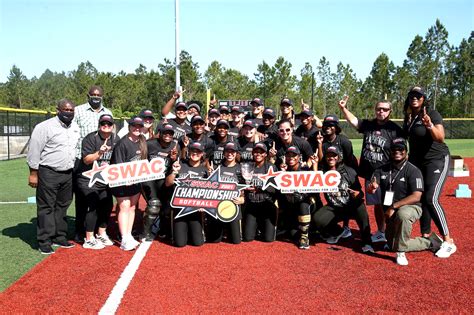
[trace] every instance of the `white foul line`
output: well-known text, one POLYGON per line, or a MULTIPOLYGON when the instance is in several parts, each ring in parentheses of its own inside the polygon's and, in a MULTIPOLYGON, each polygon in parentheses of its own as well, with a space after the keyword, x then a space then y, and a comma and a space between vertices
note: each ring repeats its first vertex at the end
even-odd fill
POLYGON ((126 291, 136 272, 152 243, 153 242, 145 242, 140 244, 139 248, 136 251, 129 263, 124 270, 120 276, 114 287, 107 300, 100 310, 98 314, 115 314, 120 304, 125 292, 126 291))

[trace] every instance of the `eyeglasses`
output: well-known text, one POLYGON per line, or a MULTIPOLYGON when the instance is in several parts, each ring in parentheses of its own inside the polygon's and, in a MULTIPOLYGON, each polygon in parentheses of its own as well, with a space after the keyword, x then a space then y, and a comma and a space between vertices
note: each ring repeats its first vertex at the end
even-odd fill
POLYGON ((410 98, 415 98, 420 99, 424 96, 422 94, 415 92, 416 93, 411 93, 407 96, 410 98))
POLYGON ((113 126, 113 123, 109 122, 101 122, 100 125, 103 126, 113 126))
POLYGON ((288 133, 291 132, 291 128, 287 128, 285 129, 279 129, 280 134, 281 133, 286 133, 284 132, 288 133))
POLYGON ((375 109, 377 110, 375 111, 379 112, 380 111, 387 112, 391 110, 390 108, 385 108, 379 107, 375 109))

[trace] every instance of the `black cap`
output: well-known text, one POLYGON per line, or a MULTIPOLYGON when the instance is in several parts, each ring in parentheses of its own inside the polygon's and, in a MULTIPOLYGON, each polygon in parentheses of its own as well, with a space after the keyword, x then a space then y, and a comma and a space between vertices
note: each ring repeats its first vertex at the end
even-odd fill
POLYGON ((188 105, 187 107, 186 103, 182 102, 178 102, 175 106, 175 110, 181 107, 184 107, 187 111, 188 105))
POLYGON ((325 117, 323 121, 323 126, 326 125, 332 125, 330 126, 338 125, 339 123, 339 119, 336 115, 332 114, 330 114, 325 117))
POLYGON ((237 144, 232 142, 227 142, 229 143, 226 143, 224 147, 224 151, 229 150, 238 151, 238 146, 237 144))
POLYGON ((407 144, 405 139, 400 137, 392 140, 390 147, 392 149, 402 149, 407 150, 407 144))
POLYGON ((252 105, 257 104, 255 105, 262 106, 264 105, 262 100, 259 98, 255 98, 249 103, 252 105))
POLYGON ((280 103, 280 106, 284 104, 289 104, 287 105, 293 106, 293 102, 288 98, 283 98, 280 103))
POLYGON ((243 108, 240 106, 236 105, 231 108, 231 112, 238 111, 236 112, 242 113, 244 112, 243 108))
POLYGON ((167 123, 164 123, 160 128, 160 132, 170 131, 174 133, 175 132, 174 128, 171 124, 167 123))
POLYGON ((154 118, 152 110, 148 109, 145 109, 141 110, 141 111, 138 116, 144 119, 146 118, 150 118, 155 119, 155 116, 154 118))
POLYGON ((224 113, 222 112, 226 111, 229 113, 230 113, 229 108, 228 106, 224 105, 220 106, 219 109, 220 113, 224 113))
POLYGON ((268 150, 267 145, 265 143, 261 142, 257 143, 256 143, 253 148, 253 151, 257 150, 255 149, 260 149, 264 151, 265 152, 269 151, 268 150))
POLYGON ((228 128, 230 128, 229 122, 228 121, 224 119, 220 119, 216 124, 216 128, 221 125, 225 125, 228 128))
POLYGON ((263 110, 263 115, 267 115, 272 117, 273 118, 277 117, 276 116, 276 115, 273 109, 271 108, 265 108, 264 112, 263 110))
POLYGON ((200 121, 205 122, 205 121, 201 116, 195 115, 197 116, 193 116, 191 120, 191 124, 192 126, 195 122, 200 121))
POLYGON ((220 116, 220 113, 218 109, 212 108, 214 109, 210 109, 208 113, 208 116, 210 116, 214 114, 220 116))
POLYGON ((298 147, 294 146, 289 146, 291 147, 288 147, 285 153, 285 154, 288 153, 293 153, 299 155, 300 155, 300 151, 298 147))
POLYGON ((132 116, 131 119, 128 120, 128 124, 133 126, 138 125, 142 126, 142 127, 144 126, 144 122, 142 118, 138 116, 132 116))
POLYGON ((312 110, 304 110, 299 114, 300 116, 305 115, 310 117, 314 116, 314 114, 312 110))
POLYGON ((99 121, 99 125, 102 122, 109 122, 113 124, 115 123, 113 117, 111 115, 107 114, 104 114, 100 116, 99 121))
POLYGON ((421 94, 426 100, 427 96, 426 98, 426 94, 425 90, 422 87, 416 86, 415 86, 411 88, 408 94, 411 95, 409 94, 417 93, 421 94))
POLYGON ((190 151, 192 149, 198 150, 203 152, 204 151, 204 147, 202 143, 198 142, 194 142, 190 143, 188 147, 190 151))
POLYGON ((248 126, 252 128, 256 128, 258 127, 255 121, 253 120, 247 120, 243 123, 242 128, 246 126, 248 126))
POLYGON ((341 152, 338 146, 328 146, 330 147, 326 148, 325 154, 327 155, 328 154, 332 154, 341 155, 341 152))
POLYGON ((194 108, 199 112, 200 112, 200 106, 198 104, 194 103, 190 103, 187 108, 189 109, 194 108))

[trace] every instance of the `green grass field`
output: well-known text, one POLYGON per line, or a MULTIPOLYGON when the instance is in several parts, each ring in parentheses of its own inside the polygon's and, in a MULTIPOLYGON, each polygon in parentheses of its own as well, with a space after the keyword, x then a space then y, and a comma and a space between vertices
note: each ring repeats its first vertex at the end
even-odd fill
MULTIPOLYGON (((33 204, 0 204, 0 242, 2 245, 2 254, 0 260, 0 291, 5 290, 8 286, 19 278, 45 257, 37 251, 36 236, 36 206, 33 204)), ((17 159, 19 160, 4 161, 0 162, 0 201, 26 201, 28 197, 35 195, 35 190, 31 188, 27 185, 28 175, 28 169, 25 159, 17 159)), ((463 157, 474 157, 474 140, 470 139, 447 140, 452 155, 460 155, 463 157)), ((360 157, 361 139, 352 140, 356 157, 360 157)), ((72 204, 68 212, 69 216, 74 217, 74 206, 72 204)))

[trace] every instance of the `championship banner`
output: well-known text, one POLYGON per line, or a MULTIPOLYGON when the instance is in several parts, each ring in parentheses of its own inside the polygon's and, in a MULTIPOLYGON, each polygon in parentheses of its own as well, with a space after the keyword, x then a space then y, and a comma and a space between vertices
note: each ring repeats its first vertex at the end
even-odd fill
POLYGON ((182 217, 198 211, 203 211, 207 213, 211 216, 224 222, 229 222, 235 219, 239 213, 239 207, 232 202, 231 200, 240 196, 242 190, 249 186, 221 179, 219 166, 207 179, 192 177, 188 174, 186 177, 175 180, 176 186, 170 203, 172 207, 180 209, 179 213, 177 214, 176 218, 182 217))
POLYGON ((329 171, 325 172, 319 171, 303 171, 289 172, 281 171, 275 172, 270 168, 267 174, 257 175, 263 182, 262 190, 264 190, 268 187, 271 186, 286 194, 297 192, 302 193, 336 192, 339 190, 338 188, 340 181, 340 173, 336 171, 329 171))
POLYGON ((148 161, 147 159, 123 163, 109 165, 107 164, 99 166, 95 160, 91 170, 82 173, 83 176, 90 179, 88 187, 92 187, 97 182, 98 182, 114 187, 134 184, 136 183, 150 181, 165 178, 165 159, 158 157, 148 161))

